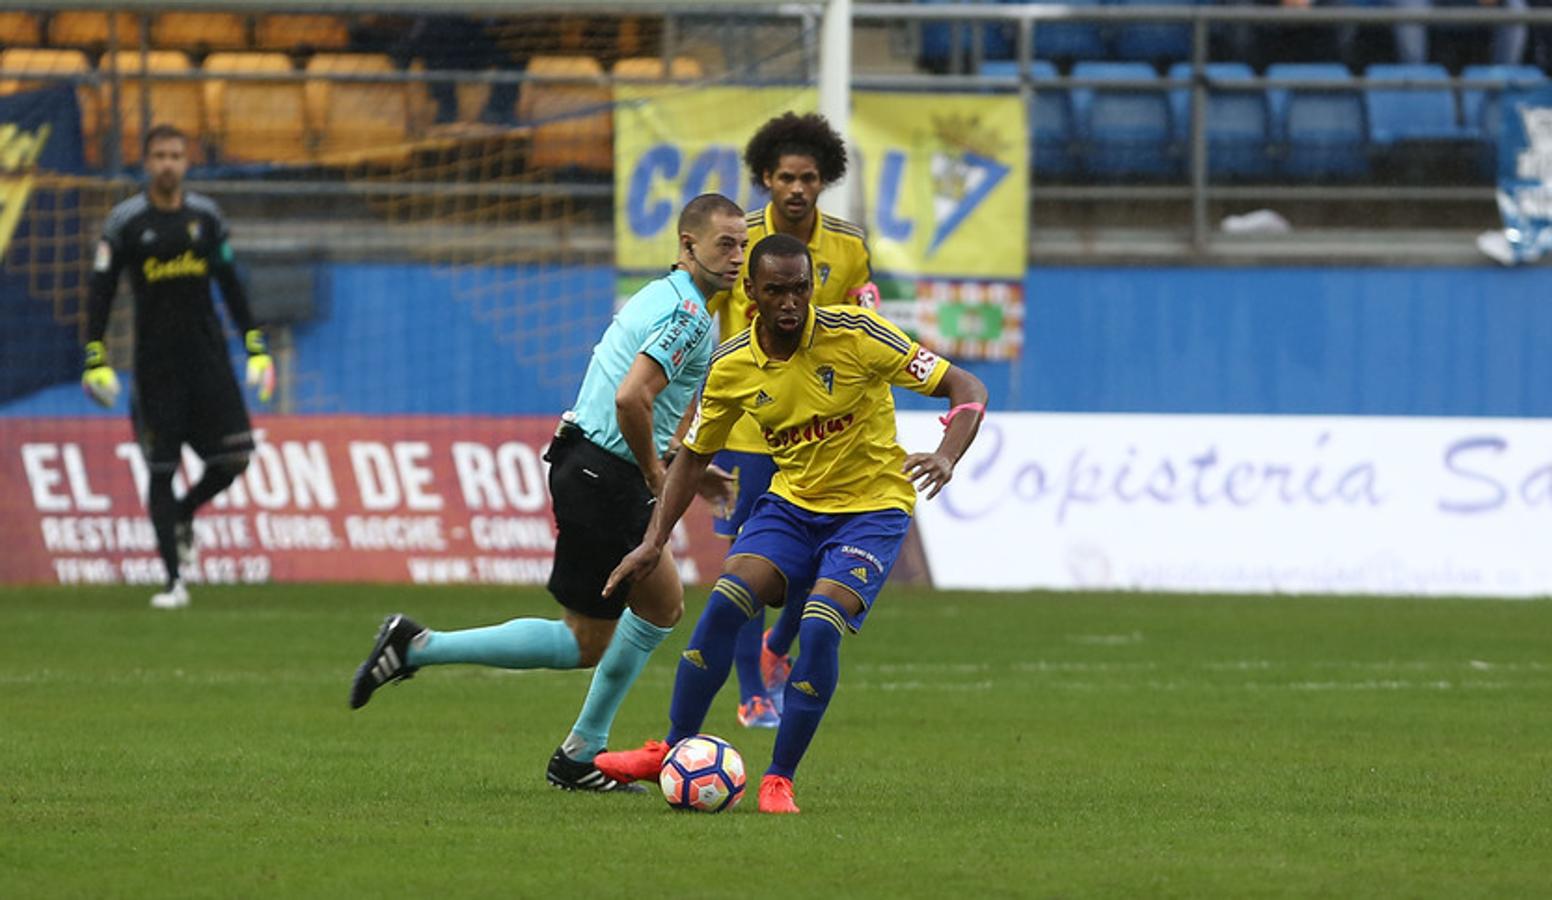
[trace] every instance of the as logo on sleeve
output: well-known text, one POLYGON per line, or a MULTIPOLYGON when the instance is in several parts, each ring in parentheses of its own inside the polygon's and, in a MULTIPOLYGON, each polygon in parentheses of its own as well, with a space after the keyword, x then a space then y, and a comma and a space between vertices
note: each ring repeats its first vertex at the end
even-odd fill
POLYGON ((907 364, 906 368, 909 373, 920 382, 925 383, 930 377, 937 365, 940 357, 923 347, 918 347, 915 357, 907 364))

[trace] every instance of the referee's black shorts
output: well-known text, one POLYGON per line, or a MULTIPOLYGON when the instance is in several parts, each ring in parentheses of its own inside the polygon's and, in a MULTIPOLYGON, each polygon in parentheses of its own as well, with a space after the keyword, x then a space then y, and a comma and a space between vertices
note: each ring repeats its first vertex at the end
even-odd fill
POLYGON ((216 463, 225 458, 246 456, 254 450, 251 424, 242 395, 229 365, 188 367, 178 371, 159 371, 149 366, 138 368, 131 403, 131 414, 136 435, 149 469, 161 472, 176 470, 181 463, 181 447, 189 444, 206 464, 216 463))
POLYGON ((607 598, 601 594, 609 574, 643 538, 656 502, 638 467, 589 441, 577 427, 563 423, 545 457, 551 464, 549 482, 557 528, 554 563, 547 587, 565 608, 592 618, 614 620, 623 615, 631 585, 621 585, 607 598))

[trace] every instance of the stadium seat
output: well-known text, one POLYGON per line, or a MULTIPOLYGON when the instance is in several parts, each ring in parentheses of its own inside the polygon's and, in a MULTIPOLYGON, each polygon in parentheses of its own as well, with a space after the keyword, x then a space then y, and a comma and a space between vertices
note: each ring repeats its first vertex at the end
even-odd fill
MULTIPOLYGON (((1180 155, 1172 140, 1169 106, 1163 84, 1156 88, 1136 87, 1077 87, 1072 90, 1072 103, 1076 132, 1082 147, 1081 155, 1089 174, 1101 178, 1139 178, 1154 179, 1179 175, 1180 155)), ((1138 62, 1080 62, 1073 67, 1073 78, 1124 81, 1159 81, 1151 65, 1138 62)))
MULTIPOLYGON (((1074 137, 1070 99, 1067 89, 1042 84, 1058 77, 1056 67, 1048 61, 1035 60, 1030 69, 1034 90, 1032 106, 1029 112, 1029 136, 1035 178, 1060 178, 1072 175, 1076 169, 1074 153, 1074 137)), ((983 75, 1002 78, 1012 78, 1018 75, 1018 64, 1013 61, 990 61, 982 64, 980 71, 983 75)))
POLYGON ((191 66, 187 56, 180 51, 166 50, 150 51, 143 56, 139 50, 123 50, 103 55, 98 67, 101 79, 104 107, 111 102, 111 74, 116 67, 119 79, 119 112, 122 130, 121 152, 125 164, 137 164, 141 158, 144 91, 148 82, 150 94, 149 120, 152 124, 169 123, 184 131, 189 137, 189 156, 192 163, 204 161, 203 137, 204 133, 203 88, 199 81, 141 80, 142 73, 190 72, 191 66))
MULTIPOLYGON (((1033 29, 1034 54, 1038 60, 1103 60, 1108 55, 1101 24, 1097 21, 1077 21, 1073 22, 1036 22, 1033 29)), ((1063 5, 1072 6, 1099 6, 1099 0, 1074 0, 1063 5)), ((1043 0, 1043 2, 1055 2, 1055 0, 1043 0)))
POLYGON ((1364 107, 1355 82, 1345 66, 1335 63, 1282 63, 1269 66, 1266 73, 1267 79, 1330 82, 1334 89, 1304 88, 1272 88, 1267 92, 1274 137, 1283 147, 1282 172, 1294 179, 1349 179, 1361 177, 1369 171, 1364 107))
POLYGON ((294 70, 290 58, 282 53, 246 52, 217 52, 206 58, 203 69, 212 78, 205 83, 205 103, 209 128, 222 161, 291 163, 309 160, 312 150, 306 115, 306 100, 303 82, 296 80, 221 79, 223 73, 289 73, 294 70))
POLYGON ((409 137, 410 101, 406 84, 398 82, 343 81, 328 79, 328 75, 392 73, 394 68, 389 58, 382 54, 343 54, 326 53, 313 56, 307 64, 306 105, 310 119, 318 129, 318 151, 326 161, 347 162, 346 157, 368 154, 385 158, 391 158, 395 148, 402 147, 409 137))
MULTIPOLYGON (((1113 41, 1113 56, 1119 60, 1154 62, 1190 59, 1192 48, 1192 28, 1190 24, 1152 21, 1118 26, 1113 41)), ((1195 0, 1108 0, 1114 6, 1171 6, 1190 7, 1195 5, 1195 0)))
MULTIPOLYGON (((613 171, 611 89, 605 84, 571 84, 524 81, 518 99, 518 117, 520 124, 533 126, 532 144, 528 164, 537 169, 577 169, 594 172, 613 171)), ((583 56, 534 56, 526 70, 531 77, 594 79, 603 77, 603 68, 597 60, 583 56)))
MULTIPOLYGON (((106 12, 90 11, 67 11, 54 12, 49 19, 47 29, 49 43, 55 47, 70 47, 91 48, 99 51, 105 49, 109 42, 109 17, 106 12)), ((140 37, 140 20, 137 15, 127 12, 115 13, 116 23, 116 37, 121 45, 132 45, 138 42, 140 37)))
POLYGON ((36 47, 42 43, 42 29, 36 15, 29 12, 18 12, 6 11, 0 13, 0 47, 36 47))
MULTIPOLYGON (((611 69, 611 75, 617 81, 658 81, 664 79, 664 67, 661 57, 632 57, 618 60, 611 69)), ((704 74, 700 62, 693 57, 679 56, 673 59, 669 71, 669 77, 678 80, 688 80, 701 78, 704 74)))
MULTIPOLYGON (((62 77, 73 76, 79 79, 90 75, 92 70, 84 53, 78 50, 11 48, 0 52, 0 94, 35 89, 47 83, 33 78, 25 79, 7 73, 33 72, 56 73, 62 77)), ((89 166, 101 165, 102 105, 96 87, 84 80, 78 80, 76 90, 81 116, 84 158, 89 166)))
POLYGON ((1464 136, 1458 118, 1454 94, 1448 85, 1449 75, 1443 66, 1430 64, 1407 65, 1377 64, 1368 67, 1365 74, 1370 83, 1365 92, 1370 142, 1382 146, 1400 141, 1458 139, 1464 136), (1375 84, 1401 81, 1438 82, 1438 87, 1420 88, 1384 88, 1375 84))
MULTIPOLYGON (((1262 178, 1273 174, 1273 158, 1267 102, 1264 92, 1247 90, 1216 90, 1214 83, 1249 80, 1255 76, 1252 69, 1244 63, 1210 63, 1205 68, 1208 85, 1205 126, 1207 139, 1209 172, 1212 177, 1245 178, 1262 178)), ((1169 90, 1175 141, 1188 161, 1190 152, 1192 90, 1188 87, 1175 87, 1169 90)), ((1191 63, 1177 63, 1168 70, 1171 80, 1188 81, 1193 76, 1191 63)))
POLYGON ((1463 128, 1469 134, 1496 145, 1502 128, 1500 96, 1504 90, 1542 86, 1547 82, 1547 75, 1537 67, 1529 65, 1495 66, 1466 66, 1461 78, 1475 86, 1463 89, 1460 98, 1463 128))
POLYGON ((255 27, 255 47, 260 50, 290 51, 302 49, 319 50, 343 50, 349 48, 350 38, 347 22, 339 16, 302 14, 270 14, 258 17, 255 27))
MULTIPOLYGON (((921 61, 932 68, 946 70, 952 63, 957 49, 963 59, 971 61, 978 28, 982 60, 1003 60, 1014 58, 1016 46, 1015 30, 1008 23, 994 22, 978 26, 973 23, 947 20, 928 21, 921 22, 921 61)), ((959 0, 921 0, 925 4, 954 4, 959 0)), ((1014 2, 1014 0, 1000 0, 1000 2, 1014 2)))
POLYGON ((239 50, 247 47, 247 24, 244 16, 234 13, 202 12, 168 12, 157 15, 152 24, 152 44, 158 48, 177 49, 193 51, 226 50, 239 50))

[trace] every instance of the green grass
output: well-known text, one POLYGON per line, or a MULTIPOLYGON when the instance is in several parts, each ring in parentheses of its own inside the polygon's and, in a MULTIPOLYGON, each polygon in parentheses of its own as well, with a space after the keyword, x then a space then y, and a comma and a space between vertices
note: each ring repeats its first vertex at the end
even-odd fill
MULTIPOLYGON (((151 612, 143 589, 0 590, 0 897, 212 896, 829 897, 1527 897, 1552 894, 1552 604, 1483 601, 887 592, 866 631, 844 644, 841 688, 797 781, 801 817, 760 817, 750 801, 724 816, 675 815, 655 796, 572 796, 547 788, 541 771, 580 706, 589 674, 439 668, 381 693, 361 712, 346 710, 347 684, 382 614, 400 608, 443 628, 556 612, 540 590, 278 587, 201 589, 187 613, 151 612)), ((697 592, 684 623, 649 666, 616 722, 617 746, 662 735, 675 660, 701 603, 697 592)), ((716 703, 706 729, 734 740, 757 774, 768 763, 772 734, 737 729, 728 690, 716 703)))

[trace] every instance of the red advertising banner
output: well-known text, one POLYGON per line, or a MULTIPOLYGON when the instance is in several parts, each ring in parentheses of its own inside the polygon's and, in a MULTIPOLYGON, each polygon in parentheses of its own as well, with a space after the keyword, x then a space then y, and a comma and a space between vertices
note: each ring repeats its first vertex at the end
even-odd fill
MULTIPOLYGON (((544 584, 550 572, 555 533, 543 453, 555 424, 554 418, 275 416, 258 420, 258 448, 242 478, 200 511, 195 523, 199 565, 184 578, 196 583, 374 582, 544 584)), ((0 583, 161 583, 165 577, 144 503, 147 470, 125 419, 0 419, 0 583)), ((726 543, 712 533, 708 508, 697 500, 675 534, 672 549, 687 584, 707 582, 719 572, 726 543)), ((175 488, 180 492, 201 471, 197 457, 188 452, 175 488)))

